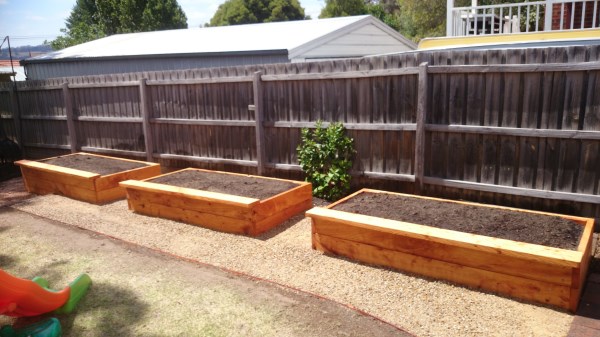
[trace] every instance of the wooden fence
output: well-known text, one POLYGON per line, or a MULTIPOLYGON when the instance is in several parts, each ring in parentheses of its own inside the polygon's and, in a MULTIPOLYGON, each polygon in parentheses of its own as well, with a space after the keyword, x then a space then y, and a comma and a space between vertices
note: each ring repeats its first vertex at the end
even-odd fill
POLYGON ((19 83, 16 91, 7 86, 0 88, 0 122, 6 133, 23 145, 29 158, 45 157, 69 151, 88 151, 166 162, 170 165, 191 165, 261 174, 300 177, 296 154, 302 127, 313 127, 316 120, 343 122, 357 149, 354 170, 355 181, 374 187, 521 207, 600 217, 600 46, 582 47, 476 51, 447 51, 405 54, 337 61, 79 77, 19 83))

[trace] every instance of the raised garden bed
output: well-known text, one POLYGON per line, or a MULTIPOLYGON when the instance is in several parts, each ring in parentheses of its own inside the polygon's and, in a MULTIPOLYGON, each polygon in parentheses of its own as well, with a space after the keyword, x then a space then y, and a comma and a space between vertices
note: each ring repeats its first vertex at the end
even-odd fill
POLYGON ((42 195, 53 193, 60 194, 75 199, 97 204, 101 204, 125 198, 125 189, 119 186, 119 182, 130 179, 143 179, 160 175, 160 164, 111 157, 85 153, 77 153, 68 155, 49 158, 37 161, 23 160, 14 163, 20 166, 24 182, 28 192, 42 195))
POLYGON ((138 213, 180 221, 225 232, 255 236, 272 228, 294 215, 312 207, 312 190, 311 183, 222 172, 189 168, 142 181, 126 181, 120 183, 126 189, 129 208, 138 213))
POLYGON ((574 311, 577 307, 590 260, 594 220, 592 219, 495 206, 364 189, 324 208, 313 208, 305 214, 312 219, 312 247, 323 252, 343 256, 367 263, 384 266, 487 290, 526 300, 543 303, 574 311))

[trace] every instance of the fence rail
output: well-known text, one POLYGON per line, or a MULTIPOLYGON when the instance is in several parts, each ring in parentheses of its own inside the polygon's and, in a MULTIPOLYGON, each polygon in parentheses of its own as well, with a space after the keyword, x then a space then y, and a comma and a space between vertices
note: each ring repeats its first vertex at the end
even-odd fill
POLYGON ((300 128, 313 128, 318 120, 343 122, 349 135, 355 139, 357 154, 352 173, 362 183, 375 179, 386 188, 529 208, 600 217, 600 86, 600 46, 509 50, 417 53, 338 61, 83 77, 19 83, 16 93, 9 87, 0 87, 0 124, 8 135, 23 145, 30 157, 48 156, 51 151, 88 151, 174 163, 187 162, 219 169, 232 169, 258 174, 299 176, 296 148, 300 141, 300 128))

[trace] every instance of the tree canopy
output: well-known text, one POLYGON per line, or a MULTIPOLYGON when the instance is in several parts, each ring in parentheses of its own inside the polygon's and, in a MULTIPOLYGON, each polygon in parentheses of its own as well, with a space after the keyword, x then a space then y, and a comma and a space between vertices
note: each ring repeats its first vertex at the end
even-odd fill
POLYGON ((319 18, 323 18, 342 17, 347 16, 362 15, 367 13, 367 8, 364 0, 325 0, 325 7, 321 11, 319 18))
POLYGON ((301 20, 306 19, 304 9, 297 0, 228 0, 220 5, 218 9, 210 21, 210 26, 220 26, 246 24, 254 23, 271 22, 301 20))
POLYGON ((369 14, 379 19, 394 29, 399 31, 400 25, 398 14, 399 6, 396 0, 365 1, 363 0, 325 0, 325 6, 321 11, 319 18, 327 18, 349 16, 369 14))
POLYGON ((64 48, 114 34, 162 30, 183 28, 187 28, 187 17, 176 0, 77 0, 66 22, 66 28, 60 30, 66 34, 50 42, 51 46, 56 50, 64 48))

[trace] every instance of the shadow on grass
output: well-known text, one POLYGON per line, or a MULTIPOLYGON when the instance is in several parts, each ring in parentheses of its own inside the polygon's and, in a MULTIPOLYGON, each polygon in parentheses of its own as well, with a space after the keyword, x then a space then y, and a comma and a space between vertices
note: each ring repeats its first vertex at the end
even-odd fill
MULTIPOLYGON (((11 256, 7 255, 0 254, 0 269, 10 268, 16 266, 18 261, 18 260, 11 256)), ((0 230, 1 232, 1 227, 0 230)))
MULTIPOLYGON (((54 316, 60 321, 64 337, 103 337, 110 336, 131 337, 140 335, 140 330, 136 331, 137 323, 143 320, 148 312, 148 305, 137 298, 136 294, 126 288, 106 283, 92 283, 87 293, 77 306, 75 311, 69 314, 63 314, 59 315, 51 313, 40 316, 28 318, 20 318, 15 322, 14 327, 22 327, 54 316)), ((154 337, 146 333, 142 335, 154 337)))

